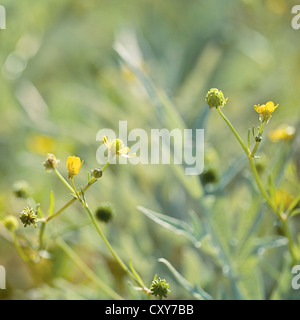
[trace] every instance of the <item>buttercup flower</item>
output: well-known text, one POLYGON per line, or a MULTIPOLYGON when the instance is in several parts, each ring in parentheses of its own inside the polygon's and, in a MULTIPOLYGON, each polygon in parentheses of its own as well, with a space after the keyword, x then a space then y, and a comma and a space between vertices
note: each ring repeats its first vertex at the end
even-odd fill
POLYGON ((25 227, 32 224, 36 227, 37 217, 36 212, 32 209, 33 208, 27 207, 23 209, 20 214, 20 219, 24 226, 25 227))
POLYGON ((123 141, 120 139, 116 139, 111 142, 108 139, 105 135, 102 139, 103 144, 107 147, 109 154, 110 158, 112 158, 115 156, 131 157, 135 156, 135 153, 127 155, 129 154, 127 154, 129 151, 129 147, 125 147, 123 141))
POLYGON ((19 223, 16 217, 11 215, 9 215, 5 217, 2 221, 3 225, 10 231, 14 231, 14 230, 18 229, 19 223))
POLYGON ((158 296, 160 300, 163 297, 167 298, 167 296, 170 292, 169 287, 169 283, 167 283, 165 279, 157 278, 157 275, 156 275, 153 280, 150 287, 150 291, 152 295, 157 296, 158 296))
POLYGON ((71 179, 78 174, 80 170, 83 163, 83 160, 81 163, 81 159, 78 157, 74 156, 70 156, 67 158, 66 167, 67 165, 68 175, 69 179, 71 179))
POLYGON ((281 190, 277 190, 275 196, 275 202, 277 206, 280 206, 282 201, 283 205, 283 209, 285 210, 289 207, 293 200, 293 196, 289 193, 287 191, 281 190))
POLYGON ((27 199, 31 195, 32 191, 29 185, 26 181, 21 180, 14 183, 13 187, 13 191, 16 197, 21 198, 27 199))
POLYGON ((292 139, 295 135, 296 131, 294 127, 292 126, 284 125, 277 129, 270 132, 269 137, 272 142, 284 141, 288 141, 292 139))
POLYGON ((211 88, 206 95, 206 102, 211 109, 215 107, 215 108, 222 107, 225 105, 228 99, 229 98, 225 98, 223 93, 222 91, 215 88, 211 88))
POLYGON ((104 203, 99 206, 95 214, 98 220, 106 223, 110 221, 113 217, 115 213, 115 211, 113 205, 110 203, 104 203))
POLYGON ((43 164, 46 169, 46 171, 51 171, 53 169, 57 168, 59 164, 60 160, 57 160, 54 154, 48 154, 47 158, 45 162, 43 164))
POLYGON ((255 111, 260 114, 260 121, 263 122, 268 122, 271 117, 272 114, 279 105, 280 104, 275 105, 274 102, 270 101, 267 102, 267 103, 263 105, 259 105, 259 104, 254 106, 255 111))

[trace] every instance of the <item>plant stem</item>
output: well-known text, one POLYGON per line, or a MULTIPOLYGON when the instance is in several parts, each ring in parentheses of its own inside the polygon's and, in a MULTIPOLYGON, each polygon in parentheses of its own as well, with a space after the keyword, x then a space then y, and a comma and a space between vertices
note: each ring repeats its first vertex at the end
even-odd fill
POLYGON ((76 194, 73 189, 64 178, 56 168, 53 168, 53 170, 59 178, 66 186, 71 192, 72 194, 76 195, 76 194))
POLYGON ((110 160, 107 160, 107 161, 104 166, 103 166, 101 170, 102 170, 103 173, 105 170, 108 166, 110 162, 110 160))
MULTIPOLYGON (((57 169, 54 169, 55 172, 60 179, 68 188, 76 198, 72 199, 68 202, 60 209, 52 215, 46 219, 45 218, 44 224, 41 229, 40 236, 40 247, 43 242, 43 236, 44 232, 45 224, 55 217, 56 217, 78 199, 82 205, 88 213, 98 233, 101 237, 108 248, 121 267, 130 277, 132 279, 142 288, 144 292, 148 295, 150 291, 146 287, 140 283, 133 273, 132 273, 114 250, 98 225, 96 220, 90 210, 87 203, 81 198, 83 194, 93 183, 97 181, 97 179, 93 177, 84 188, 82 192, 78 192, 73 179, 71 181, 73 189, 62 176, 57 169)), ((109 165, 109 159, 101 169, 103 173, 109 165)))
POLYGON ((73 260, 73 261, 90 280, 102 290, 109 296, 114 299, 119 300, 124 300, 124 298, 122 297, 107 285, 100 279, 94 274, 94 273, 84 262, 72 249, 65 241, 60 238, 59 238, 55 240, 56 244, 66 253, 69 258, 73 260))
POLYGON ((227 124, 233 133, 240 144, 247 155, 249 155, 249 151, 243 141, 240 136, 235 129, 229 120, 223 113, 220 108, 219 106, 217 109, 219 113, 224 120, 227 124))
POLYGON ((256 166, 252 157, 251 154, 248 157, 251 169, 257 185, 262 195, 271 209, 273 210, 276 215, 278 215, 278 213, 276 207, 275 207, 267 193, 262 184, 256 168, 256 166))
POLYGON ((294 250, 294 246, 292 237, 290 231, 289 224, 288 226, 287 216, 285 219, 281 219, 281 220, 283 223, 283 229, 284 233, 288 240, 289 249, 291 254, 292 260, 293 265, 296 265, 298 263, 298 259, 297 255, 294 250))
POLYGON ((136 282, 137 282, 136 278, 134 276, 130 271, 125 264, 114 250, 107 239, 103 233, 96 220, 92 213, 86 204, 83 204, 84 207, 88 213, 92 222, 96 229, 98 233, 101 237, 111 253, 117 261, 123 270, 136 282))
POLYGON ((41 227, 39 237, 39 248, 40 250, 43 249, 44 245, 43 240, 44 235, 46 226, 46 222, 44 221, 43 220, 41 227))
POLYGON ((18 253, 22 260, 26 262, 30 262, 32 261, 25 253, 19 243, 16 233, 13 231, 11 232, 13 239, 14 245, 18 253))
MULTIPOLYGON (((57 216, 74 203, 77 199, 78 198, 73 198, 68 202, 60 209, 52 215, 45 220, 46 224, 48 222, 57 216)), ((97 181, 97 179, 93 177, 92 177, 90 181, 88 183, 84 188, 83 191, 86 191, 93 183, 97 181)), ((62 178, 65 184, 65 182, 66 182, 68 186, 69 189, 69 186, 72 190, 73 195, 74 193, 74 191, 65 180, 55 168, 56 172, 57 171, 56 174, 58 173, 58 176, 62 178)), ((107 168, 109 164, 109 159, 105 164, 101 170, 104 172, 106 168, 107 168)), ((81 195, 81 192, 79 192, 79 195, 81 195)))
MULTIPOLYGON (((257 142, 256 140, 256 142, 251 153, 251 154, 252 159, 255 155, 260 143, 259 139, 257 142)), ((264 128, 265 124, 265 121, 263 121, 259 130, 258 135, 259 136, 261 136, 263 133, 264 128)))
POLYGON ((66 209, 78 199, 76 198, 71 199, 69 202, 68 202, 61 208, 52 215, 48 217, 45 221, 47 223, 51 220, 56 217, 66 209))
MULTIPOLYGON (((289 248, 293 263, 297 263, 297 256, 294 250, 293 242, 287 220, 282 218, 281 214, 278 210, 275 205, 271 200, 262 184, 259 176, 253 159, 256 152, 258 148, 260 141, 257 141, 251 153, 250 152, 233 126, 227 118, 222 112, 219 106, 217 109, 222 118, 223 118, 235 136, 245 152, 248 157, 251 169, 257 185, 262 195, 271 209, 278 217, 283 222, 284 228, 284 235, 288 238, 289 248)), ((261 126, 258 133, 261 136, 264 130, 265 122, 262 122, 261 126)))

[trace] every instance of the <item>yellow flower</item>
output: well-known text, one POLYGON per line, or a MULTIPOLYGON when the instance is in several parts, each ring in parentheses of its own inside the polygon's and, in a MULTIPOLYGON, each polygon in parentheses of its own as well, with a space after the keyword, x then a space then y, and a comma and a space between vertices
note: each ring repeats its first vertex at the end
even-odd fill
POLYGON ((43 155, 48 153, 49 151, 52 152, 56 149, 56 141, 52 138, 47 136, 36 134, 34 135, 29 137, 26 142, 29 149, 31 151, 38 154, 42 154, 43 155))
POLYGON ((46 171, 50 171, 58 167, 60 160, 57 160, 54 154, 48 154, 47 158, 45 162, 43 162, 43 164, 46 169, 46 171))
POLYGON ((103 144, 107 147, 109 154, 110 158, 112 158, 115 156, 131 157, 135 156, 135 153, 131 154, 128 155, 129 149, 129 147, 125 147, 123 141, 120 139, 116 139, 111 142, 108 139, 105 135, 102 139, 103 144))
POLYGON ((259 104, 254 106, 255 111, 260 114, 260 121, 263 122, 268 122, 272 114, 279 105, 277 103, 276 107, 274 103, 275 102, 269 101, 267 103, 263 105, 259 105, 259 104))
POLYGON ((83 161, 81 163, 81 159, 79 157, 73 156, 69 156, 66 163, 68 172, 69 179, 71 179, 78 174, 81 168, 83 161))
POLYGON ((289 193, 287 191, 281 190, 277 190, 275 196, 275 202, 277 207, 281 206, 282 204, 283 208, 281 209, 285 210, 289 207, 293 200, 293 196, 289 193))
POLYGON ((269 139, 273 142, 284 141, 288 141, 292 139, 295 135, 296 130, 295 129, 293 126, 283 125, 277 129, 270 132, 269 137, 269 139))

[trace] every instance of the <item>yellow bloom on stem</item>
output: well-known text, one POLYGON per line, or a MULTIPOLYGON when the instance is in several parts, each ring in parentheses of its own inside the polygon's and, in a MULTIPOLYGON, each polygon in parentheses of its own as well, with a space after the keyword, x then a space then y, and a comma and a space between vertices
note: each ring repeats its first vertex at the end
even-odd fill
POLYGON ((263 122, 268 122, 272 114, 279 105, 280 104, 275 105, 274 102, 270 101, 267 102, 267 103, 263 105, 259 105, 259 104, 254 106, 255 111, 260 114, 260 121, 263 122))
POLYGON ((67 164, 68 175, 69 179, 71 179, 78 174, 80 170, 83 163, 83 160, 81 163, 81 159, 79 157, 73 156, 69 156, 67 159, 66 166, 67 164))
POLYGON ((277 190, 275 196, 275 202, 277 207, 281 206, 282 204, 283 208, 281 209, 285 210, 289 207, 293 200, 293 196, 289 193, 287 191, 281 190, 277 190))
POLYGON ((125 147, 123 141, 120 139, 116 139, 111 142, 108 139, 105 135, 102 139, 102 143, 107 147, 109 154, 110 158, 112 158, 115 156, 131 157, 135 156, 135 153, 131 154, 128 155, 129 149, 129 147, 125 147))
POLYGON ((284 125, 279 128, 270 132, 269 137, 269 139, 273 142, 285 141, 289 141, 293 139, 295 135, 296 132, 295 127, 287 125, 284 125))

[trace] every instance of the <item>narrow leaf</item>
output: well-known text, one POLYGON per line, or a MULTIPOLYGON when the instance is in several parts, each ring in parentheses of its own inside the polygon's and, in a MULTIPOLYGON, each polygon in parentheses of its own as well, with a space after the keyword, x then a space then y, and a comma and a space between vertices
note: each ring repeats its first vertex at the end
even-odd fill
POLYGON ((200 247, 201 245, 201 241, 197 239, 193 233, 192 227, 184 221, 155 212, 141 206, 138 206, 137 209, 143 213, 149 218, 155 222, 159 224, 165 228, 174 232, 177 234, 180 234, 186 237, 193 242, 196 247, 200 247))
POLYGON ((55 199, 53 191, 50 191, 50 200, 49 207, 48 211, 49 217, 52 216, 54 209, 55 203, 55 199))
POLYGON ((193 288, 187 280, 174 268, 170 262, 165 259, 161 258, 157 261, 161 262, 166 265, 177 281, 181 286, 195 298, 201 300, 213 300, 213 297, 208 294, 208 293, 198 286, 196 286, 193 288))

